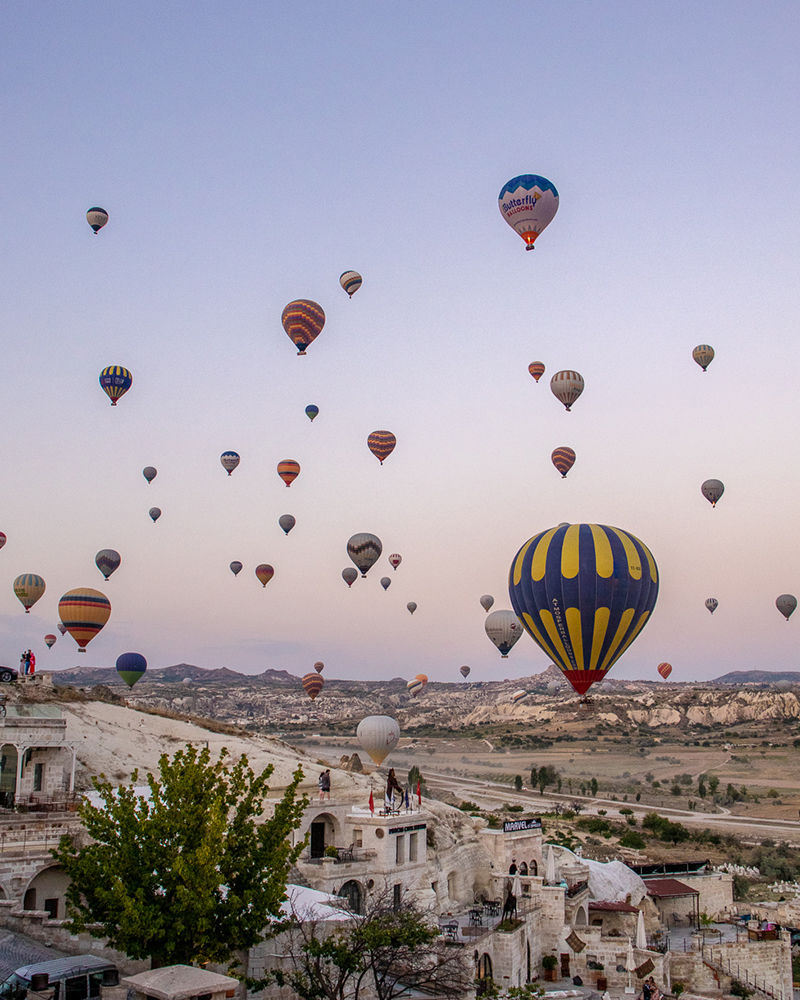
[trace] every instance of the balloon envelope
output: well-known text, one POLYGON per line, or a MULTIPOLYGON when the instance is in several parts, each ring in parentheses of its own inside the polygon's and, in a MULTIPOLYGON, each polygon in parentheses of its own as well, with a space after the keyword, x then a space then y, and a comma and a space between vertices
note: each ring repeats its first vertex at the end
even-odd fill
POLYGON ((351 299, 353 295, 361 286, 363 280, 361 275, 355 271, 351 270, 343 272, 339 280, 342 287, 347 293, 351 299))
POLYGON ((311 300, 293 300, 283 310, 281 320, 286 333, 298 349, 298 355, 306 355, 306 349, 317 337, 325 325, 325 313, 319 304, 311 300))
POLYGON ((278 463, 277 470, 279 476, 284 482, 287 487, 290 487, 292 483, 297 477, 301 470, 299 463, 293 460, 284 460, 278 463))
POLYGON ((232 561, 230 564, 230 569, 236 577, 242 569, 244 565, 239 561, 232 561))
POLYGON ((66 626, 62 623, 58 623, 57 627, 60 633, 63 635, 66 633, 66 626))
POLYGON ((414 602, 408 602, 407 609, 412 616, 417 609, 417 604, 414 602))
POLYGON ((46 585, 43 578, 35 574, 24 574, 17 577, 13 583, 13 588, 15 595, 23 605, 26 613, 30 613, 30 608, 41 598, 45 591, 46 585))
POLYGON ((468 676, 471 671, 470 667, 466 665, 460 667, 460 671, 461 675, 465 678, 468 676))
POLYGON ((484 610, 488 612, 494 604, 494 600, 493 596, 486 594, 488 595, 483 595, 480 599, 480 603, 484 610))
POLYGON ((7 537, 5 533, 1 532, 0 533, 0 550, 5 545, 7 541, 7 537))
POLYGON ((724 484, 720 481, 715 479, 711 479, 705 481, 702 485, 701 490, 703 495, 714 507, 724 493, 724 484))
POLYGON ((709 598, 704 602, 706 607, 712 615, 717 608, 719 602, 713 598, 709 598))
POLYGON ((311 422, 312 422, 319 413, 319 409, 315 404, 310 404, 305 408, 305 412, 311 422))
POLYGON ((400 729, 398 723, 393 718, 386 716, 370 716, 363 719, 359 724, 357 730, 357 737, 361 746, 375 764, 380 766, 398 742, 400 737, 400 729))
POLYGON ((527 250, 533 249, 534 243, 538 236, 550 223, 558 210, 559 196, 555 186, 547 179, 539 175, 528 174, 514 177, 504 185, 498 197, 498 205, 504 219, 525 241, 527 250))
POLYGON ((234 451, 226 451, 221 454, 220 459, 221 464, 228 474, 230 476, 240 463, 240 455, 234 451))
POLYGON ((314 662, 314 669, 317 673, 321 673, 324 668, 324 662, 320 661, 314 662))
POLYGON ((347 554, 361 572, 363 578, 382 554, 382 543, 376 535, 369 533, 359 533, 350 537, 347 543, 347 554))
POLYGON ((303 689, 313 702, 322 690, 324 686, 324 679, 318 672, 310 672, 303 676, 302 681, 303 689))
POLYGON ((144 656, 138 653, 132 652, 120 654, 116 661, 116 670, 123 681, 131 688, 132 688, 145 672, 147 667, 147 662, 144 656))
POLYGON ((552 393, 564 404, 567 411, 571 411, 571 406, 583 392, 585 385, 583 378, 579 373, 571 370, 565 370, 556 373, 552 378, 550 384, 552 393))
POLYGON ((386 591, 391 584, 391 578, 387 577, 383 577, 380 581, 380 584, 385 591, 386 591))
POLYGON ((521 689, 514 692, 511 696, 511 702, 515 704, 521 701, 527 697, 528 693, 525 689, 521 689))
POLYGON ((102 370, 99 379, 100 385, 111 400, 111 406, 117 406, 117 400, 128 391, 132 384, 132 375, 127 369, 121 366, 110 366, 102 370))
POLYGON ((539 533, 525 543, 515 556, 509 573, 509 593, 513 607, 530 636, 563 673, 577 693, 583 694, 597 681, 602 679, 637 636, 649 619, 658 596, 658 573, 655 561, 648 548, 635 537, 619 529, 596 524, 565 524, 539 533))
POLYGON ((347 567, 342 572, 342 577, 349 587, 351 587, 353 582, 358 578, 358 571, 351 567, 347 567))
POLYGON ((44 638, 45 643, 49 649, 54 645, 57 640, 56 636, 52 634, 47 634, 44 638))
POLYGON ((279 525, 287 536, 296 523, 296 519, 291 514, 284 514, 279 519, 279 525))
POLYGON ((143 475, 149 484, 156 478, 157 472, 156 468, 148 466, 143 469, 143 475))
POLYGON ((546 370, 545 365, 541 362, 533 362, 528 367, 529 372, 537 383, 546 370))
POLYGON ((793 595, 787 594, 779 596, 776 600, 776 607, 785 618, 786 618, 787 622, 797 606, 797 600, 793 595))
POLYGON ((395 571, 402 561, 402 557, 398 554, 394 553, 396 554, 392 554, 388 557, 388 561, 395 571))
POLYGON ((672 665, 666 662, 663 662, 658 665, 657 670, 660 676, 665 680, 667 680, 672 671, 672 665))
POLYGON ((85 652, 86 646, 105 625, 111 615, 111 604, 107 597, 100 592, 90 588, 78 588, 63 595, 58 606, 60 617, 67 630, 78 644, 79 652, 85 652))
POLYGON ((97 566, 107 581, 121 564, 121 555, 115 550, 109 549, 100 550, 96 555, 95 560, 97 566))
POLYGON ((705 371, 714 358, 715 354, 714 349, 709 345, 702 344, 694 348, 692 352, 692 356, 695 362, 705 371))
POLYGON ((381 466, 386 458, 392 453, 396 445, 396 436, 390 432, 383 430, 371 432, 367 441, 369 450, 379 459, 381 466))
POLYGON ((255 568, 255 574, 264 588, 274 575, 274 568, 268 564, 261 564, 255 568))
POLYGON ((508 610, 500 610, 491 612, 485 620, 485 630, 487 635, 501 653, 503 658, 507 658, 509 652, 523 634, 523 627, 515 613, 508 610))
POLYGON ((149 510, 149 515, 154 523, 159 519, 162 513, 160 509, 156 507, 154 507, 149 510))
POLYGON ((95 234, 107 224, 109 217, 108 213, 102 208, 96 206, 89 209, 86 214, 86 218, 88 223, 93 230, 95 234))
POLYGON ((574 450, 568 447, 559 447, 552 452, 551 459, 554 466, 561 473, 563 478, 566 478, 568 472, 574 464, 576 457, 574 450))

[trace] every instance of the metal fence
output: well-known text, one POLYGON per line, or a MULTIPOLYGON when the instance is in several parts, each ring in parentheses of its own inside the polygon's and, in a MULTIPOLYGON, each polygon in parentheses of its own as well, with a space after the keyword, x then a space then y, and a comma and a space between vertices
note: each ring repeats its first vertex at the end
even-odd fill
POLYGON ((751 975, 747 969, 725 957, 720 953, 715 959, 712 946, 702 945, 702 956, 704 963, 716 971, 727 975, 737 980, 755 992, 775 1000, 791 1000, 791 997, 785 999, 783 989, 770 986, 764 977, 759 981, 758 977, 751 975))

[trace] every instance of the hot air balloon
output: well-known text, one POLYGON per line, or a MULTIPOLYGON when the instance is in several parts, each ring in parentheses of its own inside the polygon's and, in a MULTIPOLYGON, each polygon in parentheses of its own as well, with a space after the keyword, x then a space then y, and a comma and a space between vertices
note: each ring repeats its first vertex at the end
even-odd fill
POLYGON ((414 602, 408 602, 407 609, 412 616, 417 609, 417 604, 414 602))
POLYGON ((486 594, 488 595, 483 595, 480 599, 480 603, 484 610, 488 612, 494 604, 494 600, 493 596, 486 594))
POLYGON ((306 355, 306 349, 317 337, 325 325, 325 313, 319 304, 311 300, 296 300, 291 302, 284 308, 281 319, 284 329, 289 337, 298 349, 298 355, 306 355))
POLYGON ((264 588, 274 575, 274 568, 268 564, 261 564, 255 568, 255 574, 264 588))
POLYGON ((230 476, 240 463, 240 455, 234 451, 226 451, 221 454, 220 459, 221 464, 228 474, 230 476))
POLYGON ((63 635, 66 633, 66 626, 62 623, 58 623, 57 627, 60 633, 63 635))
POLYGON ((121 366, 109 366, 102 371, 99 377, 100 384, 104 391, 111 400, 111 406, 117 406, 117 400, 128 391, 132 384, 132 375, 127 369, 121 366))
POLYGON ((319 407, 313 404, 309 404, 305 409, 305 412, 311 422, 313 422, 315 418, 319 413, 319 407))
POLYGON ((232 561, 229 567, 235 577, 240 573, 243 568, 243 564, 239 561, 232 561))
POLYGON ((349 589, 358 577, 358 571, 351 567, 347 567, 342 572, 342 576, 349 589))
POLYGON ((23 605, 25 609, 25 613, 29 613, 32 606, 41 598, 45 591, 46 585, 43 578, 35 574, 24 574, 17 577, 13 583, 13 589, 16 596, 23 605))
POLYGON ((324 666, 324 662, 320 661, 314 662, 314 670, 318 673, 322 673, 324 666))
POLYGON ((524 544, 512 562, 509 578, 509 593, 513 607, 530 636, 563 673, 577 693, 583 695, 595 681, 601 680, 633 641, 649 619, 658 596, 658 573, 655 561, 648 548, 635 537, 619 529, 596 524, 564 524, 539 533, 524 544))
POLYGON ((162 513, 160 509, 156 507, 154 507, 149 510, 149 515, 154 523, 159 519, 162 513))
POLYGON ((460 667, 460 671, 461 675, 466 679, 471 671, 470 667, 466 665, 460 667))
POLYGON ((392 453, 396 445, 396 436, 390 432, 385 431, 374 431, 368 437, 367 443, 369 450, 379 459, 381 466, 386 458, 392 453))
POLYGON ((287 487, 290 487, 292 483, 297 477, 301 471, 299 463, 293 460, 284 460, 278 463, 277 470, 279 476, 284 482, 287 487))
POLYGON ((552 452, 551 459, 554 466, 561 473, 563 478, 566 478, 568 472, 574 464, 576 457, 574 450, 565 446, 556 449, 552 452))
POLYGON ((387 577, 383 577, 380 581, 380 584, 385 591, 386 591, 391 584, 391 578, 387 577))
POLYGON ((310 672, 303 676, 302 681, 303 689, 313 702, 324 687, 324 680, 322 676, 315 672, 310 672))
POLYGON ((526 250, 533 250, 536 238, 552 220, 558 210, 559 200, 558 192, 553 184, 543 176, 527 174, 515 177, 505 184, 500 193, 498 200, 501 213, 508 224, 522 237, 526 244, 526 250))
POLYGON ((663 662, 658 665, 657 670, 660 676, 665 680, 667 680, 671 673, 673 668, 670 663, 663 662))
POLYGON ((339 280, 342 287, 347 293, 351 299, 353 295, 361 286, 363 281, 362 277, 358 272, 350 270, 345 272, 341 275, 339 280))
POLYGON ((103 209, 99 207, 91 207, 86 214, 86 218, 88 223, 96 235, 100 229, 107 224, 109 217, 108 213, 103 209))
POLYGON ((428 682, 427 676, 423 674, 418 674, 407 684, 407 689, 412 698, 415 698, 423 692, 428 682))
POLYGON ((61 619, 67 630, 78 644, 79 652, 85 652, 87 645, 108 621, 111 613, 111 605, 107 597, 100 592, 91 588, 79 588, 65 593, 59 603, 58 608, 61 619))
POLYGON ((713 598, 709 598, 704 602, 706 607, 712 615, 718 607, 718 601, 713 598))
POLYGON ((143 475, 149 484, 156 478, 157 472, 156 468, 148 466, 143 469, 143 475))
POLYGON ((713 508, 724 493, 724 485, 721 481, 714 479, 710 479, 703 483, 701 489, 703 495, 711 504, 713 508))
POLYGON ((569 370, 565 370, 556 373, 552 378, 550 384, 551 390, 558 400, 564 404, 567 411, 571 411, 571 406, 583 392, 585 385, 583 378, 579 373, 569 370))
POLYGON ((52 634, 47 634, 44 638, 45 643, 49 649, 54 645, 57 640, 56 636, 52 634))
POLYGON ((797 607, 797 600, 793 595, 787 594, 779 596, 776 600, 776 607, 785 618, 788 621, 790 617, 797 607))
POLYGON ((529 692, 523 689, 521 689, 514 692, 511 696, 510 701, 514 704, 518 703, 527 697, 529 692))
POLYGON ((402 557, 398 554, 394 553, 396 554, 392 554, 388 557, 388 561, 395 571, 402 561, 402 557))
POLYGON ((141 677, 146 672, 147 664, 145 657, 138 653, 132 652, 120 654, 116 661, 116 670, 123 681, 131 688, 141 677))
POLYGON ((5 545, 7 541, 7 537, 5 533, 1 532, 0 533, 0 550, 5 545))
POLYGON ((296 523, 296 519, 291 514, 286 514, 279 517, 279 525, 287 536, 296 523))
POLYGON ((365 578, 367 573, 382 554, 382 543, 378 537, 369 533, 359 533, 352 536, 347 543, 347 554, 365 578))
POLYGON ((386 716, 370 716, 362 719, 357 728, 357 739, 364 750, 376 765, 380 766, 398 742, 400 737, 400 729, 398 724, 393 718, 386 716))
POLYGON ((714 349, 709 345, 699 345, 692 350, 692 356, 694 360, 702 369, 705 372, 708 366, 715 357, 714 349))
POLYGON ((107 581, 113 573, 118 569, 121 563, 121 556, 116 550, 110 549, 103 549, 96 554, 95 561, 97 567, 104 576, 107 581))
POLYGON ((523 634, 523 627, 515 613, 508 610, 499 610, 491 613, 485 620, 485 630, 487 635, 501 653, 503 658, 507 658, 510 650, 523 634))
POLYGON ((528 367, 529 372, 537 384, 546 369, 545 366, 542 362, 533 362, 528 367))
POLYGON ((555 680, 551 680, 547 685, 547 691, 549 695, 554 696, 560 691, 560 684, 555 680))

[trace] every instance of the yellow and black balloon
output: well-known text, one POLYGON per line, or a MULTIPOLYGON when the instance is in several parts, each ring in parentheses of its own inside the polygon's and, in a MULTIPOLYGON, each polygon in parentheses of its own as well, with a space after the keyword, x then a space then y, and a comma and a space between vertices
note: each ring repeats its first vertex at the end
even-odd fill
POLYGON ((509 575, 509 594, 514 611, 533 640, 559 668, 578 694, 584 695, 595 682, 601 680, 637 637, 649 619, 657 599, 659 582, 657 565, 649 549, 636 537, 620 529, 602 524, 562 524, 539 533, 525 543, 514 558, 509 575))

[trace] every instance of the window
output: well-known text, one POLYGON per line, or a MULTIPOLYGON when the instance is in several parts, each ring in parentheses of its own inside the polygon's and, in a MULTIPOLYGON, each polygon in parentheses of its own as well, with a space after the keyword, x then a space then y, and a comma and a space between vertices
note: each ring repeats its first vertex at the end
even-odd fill
POLYGON ((412 832, 409 837, 409 853, 408 857, 410 862, 414 862, 418 860, 418 832, 412 832))
POLYGON ((398 835, 396 839, 396 864, 400 865, 405 862, 405 837, 402 835, 398 835))
POLYGON ((448 895, 451 900, 456 900, 456 872, 452 872, 447 876, 448 895))
POLYGON ((103 984, 104 974, 101 972, 89 973, 89 998, 97 998, 101 996, 101 985, 103 984))
POLYGON ((360 829, 353 829, 353 843, 354 847, 361 848, 363 845, 363 831, 360 829))
POLYGON ((58 905, 59 901, 58 898, 50 898, 44 900, 43 908, 48 914, 51 919, 58 919, 58 905))
POLYGON ((34 767, 33 792, 41 792, 43 787, 44 763, 40 762, 35 762, 34 767))
POLYGON ((85 974, 66 979, 65 990, 65 1000, 87 1000, 88 995, 87 982, 87 976, 85 974))

